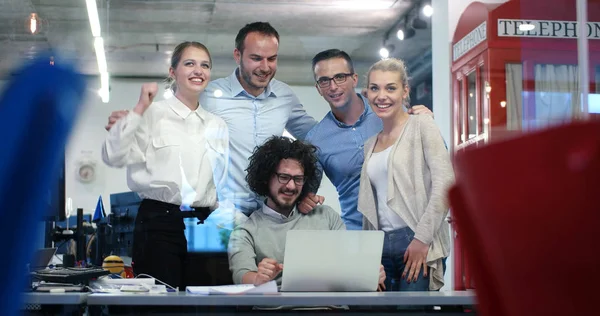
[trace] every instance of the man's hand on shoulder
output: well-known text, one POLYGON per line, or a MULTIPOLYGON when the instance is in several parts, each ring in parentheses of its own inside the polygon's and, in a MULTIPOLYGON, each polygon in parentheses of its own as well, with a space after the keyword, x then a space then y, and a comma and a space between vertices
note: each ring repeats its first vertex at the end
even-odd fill
POLYGON ((368 98, 368 94, 367 96, 368 91, 367 88, 363 88, 361 91, 361 95, 365 97, 366 98, 368 98))
POLYGON ((304 214, 308 214, 309 213, 319 204, 323 204, 325 199, 323 196, 317 195, 313 193, 308 193, 308 194, 303 200, 298 203, 298 210, 304 214))
POLYGON ((408 113, 411 114, 417 115, 424 114, 434 117, 434 115, 432 111, 430 109, 423 105, 415 105, 408 109, 408 113))

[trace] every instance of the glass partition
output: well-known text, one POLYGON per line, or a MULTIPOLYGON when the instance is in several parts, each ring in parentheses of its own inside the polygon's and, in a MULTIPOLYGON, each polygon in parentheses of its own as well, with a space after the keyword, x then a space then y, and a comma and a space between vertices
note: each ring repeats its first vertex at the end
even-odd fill
POLYGON ((578 65, 537 64, 534 69, 535 77, 535 106, 534 110, 535 114, 531 122, 531 127, 537 129, 569 122, 572 118, 577 117, 581 114, 581 99, 579 95, 579 80, 578 65))
POLYGON ((464 110, 463 110, 465 106, 464 97, 463 79, 460 79, 457 81, 458 85, 458 94, 459 98, 458 111, 458 115, 455 120, 456 124, 456 128, 459 136, 458 144, 463 143, 465 140, 463 125, 464 120, 463 117, 464 110))
POLYGON ((512 130, 519 130, 522 128, 523 114, 523 68, 522 64, 506 64, 506 105, 507 119, 507 129, 512 130))
POLYGON ((473 138, 477 136, 477 127, 479 123, 478 113, 477 108, 477 101, 479 92, 477 88, 477 71, 470 72, 467 77, 467 87, 468 91, 467 102, 467 113, 468 139, 473 138))

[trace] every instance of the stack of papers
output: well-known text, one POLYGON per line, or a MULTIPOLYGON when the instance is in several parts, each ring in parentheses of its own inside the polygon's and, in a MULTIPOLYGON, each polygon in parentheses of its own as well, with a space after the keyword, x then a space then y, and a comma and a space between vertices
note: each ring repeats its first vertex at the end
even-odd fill
POLYGON ((206 295, 216 295, 239 294, 270 294, 278 292, 276 281, 271 281, 266 283, 259 286, 255 286, 251 284, 228 285, 220 286, 187 286, 186 289, 187 293, 191 294, 206 295))

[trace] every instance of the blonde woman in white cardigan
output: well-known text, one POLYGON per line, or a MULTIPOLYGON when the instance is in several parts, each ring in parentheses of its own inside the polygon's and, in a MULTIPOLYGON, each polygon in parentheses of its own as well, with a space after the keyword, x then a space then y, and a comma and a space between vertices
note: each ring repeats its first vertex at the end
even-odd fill
POLYGON ((372 109, 383 122, 383 130, 365 143, 365 158, 361 174, 358 208, 363 215, 363 229, 385 231, 385 237, 382 261, 387 276, 386 287, 388 291, 417 291, 438 290, 443 286, 445 265, 445 259, 449 254, 450 243, 449 226, 445 218, 448 212, 447 191, 455 179, 449 155, 439 130, 430 115, 408 115, 407 110, 409 88, 405 66, 401 60, 391 58, 379 61, 370 68, 367 77, 367 96, 372 109))

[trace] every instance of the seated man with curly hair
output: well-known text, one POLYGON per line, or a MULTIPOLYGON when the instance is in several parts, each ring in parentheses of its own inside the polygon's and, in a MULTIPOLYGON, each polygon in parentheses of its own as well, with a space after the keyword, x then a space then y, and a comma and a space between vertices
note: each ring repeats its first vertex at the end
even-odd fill
POLYGON ((289 230, 345 230, 345 226, 339 214, 329 206, 319 205, 306 215, 296 209, 297 202, 302 200, 309 192, 316 192, 320 184, 317 166, 316 147, 301 141, 274 135, 261 146, 257 147, 250 158, 246 179, 250 189, 260 196, 266 196, 263 207, 256 211, 242 224, 235 228, 231 235, 228 248, 229 263, 235 284, 241 283, 259 285, 275 279, 280 286, 283 264, 286 235, 289 230))

